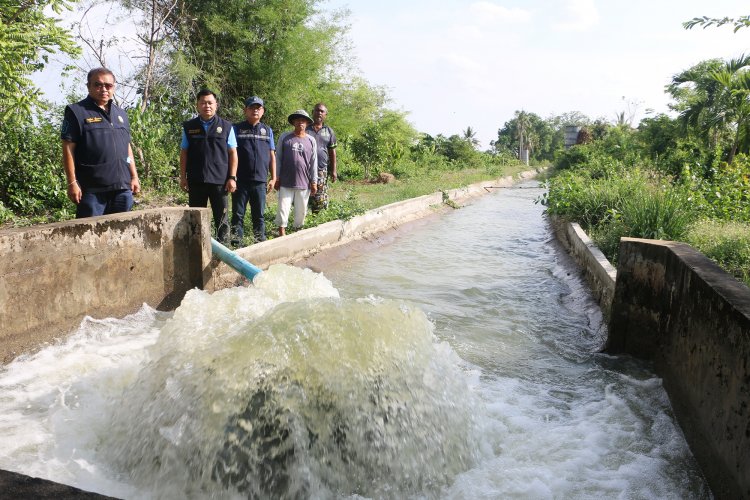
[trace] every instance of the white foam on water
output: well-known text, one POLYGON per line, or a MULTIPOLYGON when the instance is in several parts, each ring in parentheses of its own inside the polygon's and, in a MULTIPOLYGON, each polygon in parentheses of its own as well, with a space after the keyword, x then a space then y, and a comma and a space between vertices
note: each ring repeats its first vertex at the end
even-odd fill
POLYGON ((69 340, 13 362, 0 372, 2 427, 0 466, 110 495, 131 498, 160 498, 256 496, 405 495, 437 492, 474 462, 476 402, 471 389, 478 376, 466 368, 447 343, 438 341, 425 314, 407 303, 376 298, 344 299, 323 275, 287 266, 275 266, 256 278, 255 285, 214 292, 190 291, 171 317, 145 307, 137 314, 122 320, 86 321, 69 340))

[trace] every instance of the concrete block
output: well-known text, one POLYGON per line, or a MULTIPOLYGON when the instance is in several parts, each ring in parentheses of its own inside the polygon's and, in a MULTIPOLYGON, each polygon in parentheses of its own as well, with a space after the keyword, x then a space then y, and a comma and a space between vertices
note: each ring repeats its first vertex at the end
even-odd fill
POLYGON ((662 378, 676 415, 694 454, 706 475, 715 498, 750 498, 750 289, 726 273, 710 260, 686 244, 677 242, 623 238, 620 245, 617 280, 610 324, 607 351, 614 353, 627 353, 652 361, 656 371, 662 378))

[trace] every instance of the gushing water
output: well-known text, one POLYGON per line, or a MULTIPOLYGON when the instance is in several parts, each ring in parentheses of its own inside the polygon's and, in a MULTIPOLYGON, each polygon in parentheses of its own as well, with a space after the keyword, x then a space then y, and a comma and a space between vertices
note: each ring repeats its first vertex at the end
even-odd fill
POLYGON ((208 293, 192 290, 172 315, 146 308, 124 319, 86 320, 69 340, 13 362, 0 370, 0 467, 124 498, 711 498, 673 416, 660 381, 643 362, 596 353, 605 333, 600 314, 565 256, 552 241, 540 208, 531 202, 539 189, 503 191, 421 227, 372 253, 325 264, 325 275, 287 266, 275 266, 256 278, 255 285, 208 293))
POLYGON ((2 380, 3 406, 20 416, 4 430, 18 438, 29 417, 39 416, 37 437, 26 435, 10 458, 26 448, 49 469, 39 475, 124 496, 164 498, 241 496, 301 498, 356 494, 378 497, 436 493, 475 461, 478 442, 473 422, 476 402, 470 387, 472 379, 448 344, 436 341, 432 325, 421 310, 404 302, 374 298, 343 299, 324 276, 289 266, 275 266, 257 278, 254 285, 210 293, 190 291, 171 319, 147 309, 124 321, 87 322, 72 341, 10 365, 2 380), (70 366, 57 380, 38 380, 50 359, 70 366), (153 334, 134 344, 134 352, 107 353, 145 333, 128 330, 128 325, 139 324, 153 334), (58 440, 78 438, 66 426, 79 426, 89 437, 59 455, 58 440), (29 390, 37 384, 44 400, 39 402, 29 390), (97 485, 86 481, 102 474, 109 480, 97 485), (126 476, 122 491, 111 484, 126 476), (69 381, 80 370, 89 370, 88 375, 69 381), (84 345, 89 353, 83 356, 76 348, 84 345))

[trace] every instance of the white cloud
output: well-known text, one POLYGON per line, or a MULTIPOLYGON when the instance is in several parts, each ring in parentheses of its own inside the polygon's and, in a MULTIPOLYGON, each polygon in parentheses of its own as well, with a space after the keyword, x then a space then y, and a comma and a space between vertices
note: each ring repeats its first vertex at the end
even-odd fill
POLYGON ((562 31, 584 31, 598 24, 600 18, 599 13, 594 0, 567 0, 565 8, 568 18, 555 26, 562 31))

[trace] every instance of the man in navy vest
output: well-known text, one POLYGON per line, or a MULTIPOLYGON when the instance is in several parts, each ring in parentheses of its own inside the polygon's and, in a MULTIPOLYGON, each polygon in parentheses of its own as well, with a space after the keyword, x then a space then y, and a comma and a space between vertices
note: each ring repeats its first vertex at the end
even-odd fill
POLYGON ((87 76, 88 96, 80 102, 68 105, 65 109, 61 130, 63 156, 62 160, 67 180, 67 196, 76 206, 76 217, 81 218, 129 211, 133 204, 133 194, 141 191, 133 157, 128 117, 124 110, 114 103, 115 79, 114 74, 106 68, 97 68, 90 71, 87 76))
POLYGON ((264 101, 255 95, 245 101, 244 113, 246 120, 234 125, 237 142, 238 167, 237 172, 237 189, 232 195, 232 214, 231 225, 233 233, 233 246, 240 246, 244 235, 244 219, 246 207, 249 201, 254 237, 256 241, 266 241, 264 214, 267 193, 272 189, 276 179, 276 162, 274 138, 272 128, 260 121, 264 113, 264 101), (269 171, 272 176, 268 180, 269 171))
POLYGON ((211 90, 203 89, 197 94, 196 105, 199 116, 183 123, 180 157, 180 186, 189 193, 189 207, 206 207, 210 200, 218 240, 224 243, 228 242, 229 228, 227 215, 228 205, 228 192, 234 192, 236 188, 237 156, 237 144, 232 124, 216 115, 218 104, 216 96, 211 90))

